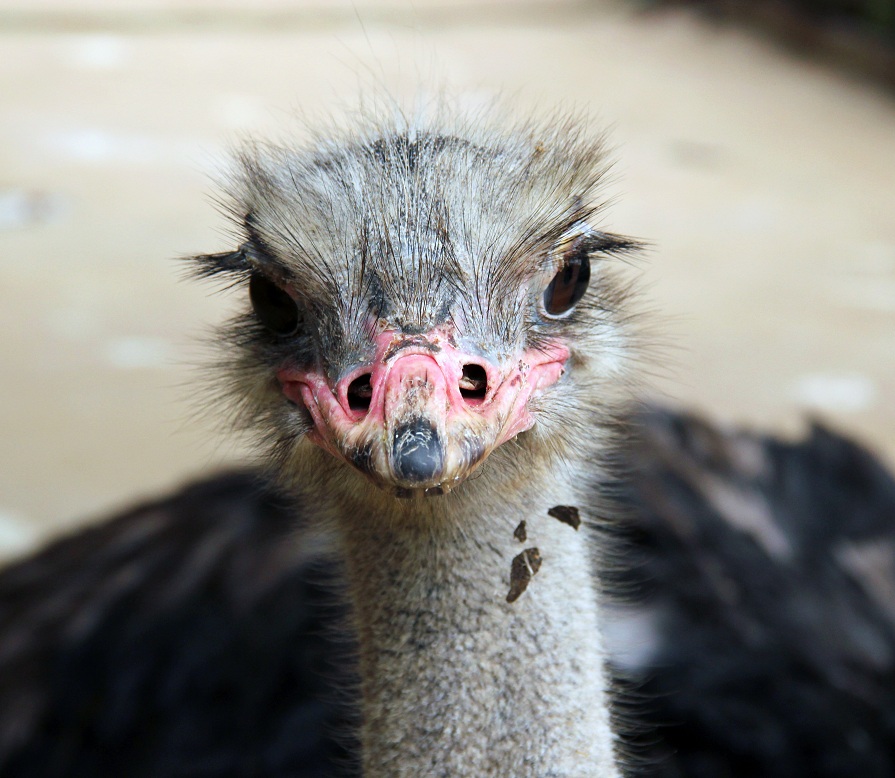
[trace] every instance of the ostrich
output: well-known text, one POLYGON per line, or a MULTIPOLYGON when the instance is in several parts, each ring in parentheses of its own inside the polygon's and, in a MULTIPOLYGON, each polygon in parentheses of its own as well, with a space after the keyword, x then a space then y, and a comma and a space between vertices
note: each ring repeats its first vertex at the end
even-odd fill
POLYGON ((279 477, 301 500, 305 519, 333 530, 358 638, 362 768, 364 776, 474 775, 617 776, 588 529, 550 516, 583 505, 611 436, 624 366, 625 325, 605 260, 635 248, 635 242, 597 229, 598 189, 606 166, 603 148, 567 123, 551 129, 486 130, 470 124, 461 134, 451 122, 443 127, 375 127, 339 144, 325 143, 305 153, 259 147, 243 154, 231 195, 246 238, 238 251, 199 259, 202 272, 248 278, 252 317, 240 321, 233 343, 242 350, 231 366, 232 392, 243 400, 243 413, 265 429, 279 477))
POLYGON ((239 237, 232 251, 194 258, 198 275, 220 277, 246 290, 245 311, 222 332, 224 390, 242 424, 256 432, 267 463, 264 472, 234 473, 200 483, 66 540, 0 573, 0 767, 8 775, 249 776, 620 776, 623 771, 646 775, 847 775, 842 765, 882 766, 891 733, 892 618, 885 598, 886 562, 868 567, 867 545, 886 532, 885 510, 862 510, 818 540, 793 503, 812 489, 787 490, 786 469, 832 486, 863 481, 851 498, 895 506, 892 479, 860 450, 820 428, 808 443, 787 447, 754 436, 722 434, 690 417, 630 410, 638 339, 627 285, 613 275, 613 259, 636 251, 638 242, 601 228, 605 149, 572 121, 499 127, 496 121, 444 117, 431 123, 368 121, 348 133, 297 149, 258 144, 242 151, 229 184, 229 206, 239 237), (837 614, 858 613, 861 628, 827 652, 811 651, 830 621, 788 626, 792 641, 771 639, 787 628, 767 613, 768 596, 737 563, 744 551, 778 583, 777 599, 792 592, 792 614, 806 601, 786 588, 792 575, 839 595, 837 614), (736 692, 735 674, 745 672, 783 689, 774 739, 749 728, 725 731, 725 708, 737 704, 759 720, 767 702, 736 692), (801 753, 814 732, 788 704, 821 699, 852 728, 841 750, 824 743, 817 758, 801 753), (612 713, 610 671, 636 695, 655 693, 640 709, 612 713), (599 571, 609 587, 646 593, 641 605, 604 604, 599 571), (649 649, 634 658, 619 635, 639 618, 649 649), (707 664, 720 644, 730 677, 712 678, 707 664), (744 636, 782 664, 758 665, 744 636), (766 509, 763 525, 747 510, 758 499, 766 509), (718 569, 741 573, 727 587, 718 569), (632 428, 642 433, 636 445, 623 442, 632 428), (613 651, 607 668, 601 632, 613 651))

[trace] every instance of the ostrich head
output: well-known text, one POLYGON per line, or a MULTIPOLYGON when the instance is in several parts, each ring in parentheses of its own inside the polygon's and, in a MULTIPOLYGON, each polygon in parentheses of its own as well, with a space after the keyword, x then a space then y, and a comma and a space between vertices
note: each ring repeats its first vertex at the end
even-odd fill
POLYGON ((530 470, 533 458, 561 458, 573 451, 589 457, 600 437, 599 421, 612 409, 625 370, 626 330, 620 286, 612 280, 606 258, 635 249, 635 242, 599 229, 599 188, 607 167, 602 141, 591 139, 571 120, 548 128, 531 125, 496 130, 492 123, 454 120, 422 125, 372 122, 338 139, 318 140, 302 150, 261 144, 242 150, 229 184, 229 210, 236 219, 242 243, 235 252, 198 257, 200 273, 234 275, 247 286, 250 307, 226 332, 239 355, 226 366, 243 420, 264 437, 283 476, 389 498, 433 498, 451 491, 481 469, 481 481, 530 470), (487 458, 504 458, 501 467, 482 467, 487 458))

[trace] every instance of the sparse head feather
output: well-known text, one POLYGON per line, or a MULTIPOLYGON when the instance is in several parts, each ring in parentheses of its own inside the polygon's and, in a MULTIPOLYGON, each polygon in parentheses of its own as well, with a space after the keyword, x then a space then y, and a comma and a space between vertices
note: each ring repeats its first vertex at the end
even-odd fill
POLYGON ((638 242, 596 230, 595 219, 602 206, 600 189, 608 167, 603 137, 588 135, 581 123, 567 117, 551 124, 510 124, 496 117, 463 118, 443 113, 429 123, 364 118, 357 126, 296 148, 257 143, 242 148, 228 183, 229 210, 245 239, 239 251, 197 258, 201 275, 264 275, 296 297, 302 318, 298 332, 286 339, 270 334, 247 314, 234 323, 229 340, 241 348, 241 358, 229 361, 238 399, 250 425, 262 424, 284 458, 307 428, 307 418, 284 401, 273 374, 283 364, 317 363, 333 380, 370 357, 371 335, 390 327, 413 335, 450 321, 466 348, 498 362, 556 336, 568 338, 572 353, 569 380, 534 402, 544 425, 533 437, 560 453, 585 440, 594 423, 594 399, 611 404, 610 382, 618 384, 626 347, 626 315, 617 309, 624 296, 600 259, 636 250, 638 242), (582 241, 593 268, 590 291, 567 317, 546 317, 542 302, 543 291, 563 264, 562 250, 572 240, 582 241), (560 417, 559 440, 549 441, 550 416, 560 417))

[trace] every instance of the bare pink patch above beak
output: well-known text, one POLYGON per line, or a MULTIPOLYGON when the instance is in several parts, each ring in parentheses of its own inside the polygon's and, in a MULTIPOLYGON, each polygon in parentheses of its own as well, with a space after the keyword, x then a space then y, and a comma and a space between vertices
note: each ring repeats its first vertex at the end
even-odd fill
POLYGON ((467 477, 492 450, 535 424, 527 405, 532 396, 555 383, 562 375, 569 350, 560 344, 524 352, 514 363, 501 367, 457 347, 448 328, 440 328, 421 336, 406 336, 393 330, 376 336, 376 355, 371 362, 355 369, 332 385, 319 369, 283 369, 277 374, 285 396, 309 410, 314 426, 309 438, 329 452, 355 466, 379 484, 402 491, 445 492, 467 477))

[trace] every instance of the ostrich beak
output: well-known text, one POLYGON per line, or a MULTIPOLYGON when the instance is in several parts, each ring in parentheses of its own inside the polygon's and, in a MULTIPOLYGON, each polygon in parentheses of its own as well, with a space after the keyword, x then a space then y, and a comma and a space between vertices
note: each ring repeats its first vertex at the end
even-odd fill
POLYGON ((459 348, 450 329, 440 328, 417 337, 390 330, 377 336, 375 358, 331 383, 321 370, 282 369, 277 375, 286 397, 306 408, 314 423, 309 439, 359 470, 377 484, 401 496, 443 494, 465 480, 496 447, 533 426, 534 420, 528 408, 530 398, 559 380, 570 352, 561 345, 520 352, 517 358, 500 365, 459 348))

